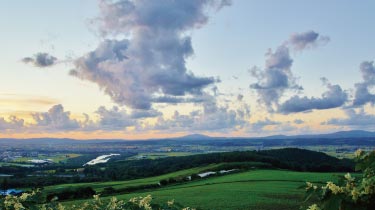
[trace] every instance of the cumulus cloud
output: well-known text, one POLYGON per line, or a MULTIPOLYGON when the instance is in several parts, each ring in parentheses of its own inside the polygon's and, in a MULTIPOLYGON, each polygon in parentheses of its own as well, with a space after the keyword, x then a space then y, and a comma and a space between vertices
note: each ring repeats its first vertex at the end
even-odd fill
POLYGON ((153 109, 149 110, 133 110, 131 114, 131 118, 135 119, 139 119, 150 118, 161 116, 163 113, 153 109))
POLYGON ((250 111, 247 105, 242 106, 238 108, 230 108, 227 106, 221 106, 217 104, 215 100, 211 98, 211 100, 206 100, 203 104, 203 109, 200 109, 192 111, 188 114, 182 114, 176 110, 172 117, 169 120, 162 116, 158 117, 157 121, 155 125, 148 125, 143 129, 160 130, 168 130, 169 132, 190 131, 188 132, 203 131, 219 131, 223 132, 226 131, 239 129, 247 124, 247 120, 250 115, 250 111))
POLYGON ((173 102, 184 101, 183 97, 201 95, 204 88, 216 82, 216 78, 210 77, 197 76, 186 68, 186 59, 194 54, 190 36, 186 35, 187 31, 201 27, 207 23, 208 19, 207 11, 211 8, 218 10, 222 7, 230 4, 229 0, 181 0, 177 1, 163 0, 155 0, 151 1, 145 0, 134 1, 126 0, 114 1, 103 0, 99 3, 101 15, 98 19, 102 36, 127 37, 121 40, 111 39, 105 40, 93 51, 75 60, 75 69, 71 71, 71 75, 97 83, 104 92, 111 97, 114 102, 137 109, 150 109, 153 102, 162 97, 181 98, 173 102))
POLYGON ((281 122, 274 121, 269 119, 270 118, 265 118, 264 120, 260 120, 254 123, 251 123, 250 128, 251 131, 254 132, 259 132, 264 131, 264 129, 268 126, 281 125, 281 122))
POLYGON ((5 118, 1 117, 0 118, 0 131, 19 131, 23 129, 25 125, 24 124, 24 120, 22 119, 20 119, 15 116, 11 116, 6 120, 5 118))
POLYGON ((295 119, 293 122, 296 124, 302 124, 305 122, 303 120, 299 119, 295 119))
POLYGON ((138 125, 138 119, 160 116, 158 115, 162 114, 154 110, 141 111, 143 110, 134 111, 130 114, 124 109, 120 109, 119 107, 115 106, 109 109, 103 106, 99 107, 95 112, 98 119, 94 121, 88 114, 83 113, 84 120, 73 119, 69 111, 65 111, 63 106, 60 104, 51 107, 47 112, 43 112, 33 113, 32 116, 36 123, 29 126, 28 129, 32 130, 57 132, 62 131, 109 131, 126 130, 126 128, 138 125))
POLYGON ((360 64, 360 70, 362 75, 363 81, 359 83, 355 84, 355 93, 353 103, 354 106, 360 106, 364 105, 368 103, 374 106, 375 102, 375 94, 371 92, 371 89, 375 87, 375 66, 373 61, 365 61, 360 64))
POLYGON ((328 125, 348 126, 359 128, 358 127, 362 128, 367 127, 373 128, 375 124, 375 115, 366 113, 363 108, 357 111, 353 109, 347 109, 345 110, 346 118, 334 118, 327 121, 321 124, 328 125))
POLYGON ((161 96, 153 97, 155 98, 151 101, 154 103, 165 103, 170 104, 187 103, 201 103, 205 101, 206 99, 206 95, 208 94, 202 94, 202 95, 194 97, 186 97, 184 98, 172 96, 161 96))
POLYGON ((248 133, 258 136, 262 136, 279 135, 280 133, 287 134, 285 133, 290 133, 291 131, 295 131, 300 128, 298 128, 292 125, 290 121, 286 122, 276 121, 267 117, 265 118, 252 123, 247 124, 244 130, 248 133))
POLYGON ((37 67, 41 67, 42 68, 51 66, 57 63, 57 58, 47 53, 38 53, 31 57, 26 57, 22 59, 22 62, 26 63, 30 63, 35 66, 37 67))
POLYGON ((249 88, 255 89, 258 94, 259 98, 258 102, 264 104, 269 111, 273 111, 278 104, 280 98, 286 90, 290 89, 299 90, 303 88, 296 84, 296 79, 291 70, 291 68, 293 61, 290 55, 290 51, 288 47, 282 44, 275 52, 269 51, 266 55, 267 57, 264 70, 262 70, 254 67, 251 71, 252 76, 258 80, 257 83, 251 84, 249 88))
POLYGON ((292 34, 287 42, 288 44, 292 46, 294 50, 300 51, 306 49, 316 47, 316 46, 325 44, 330 41, 330 38, 326 36, 322 36, 318 33, 314 31, 310 30, 302 33, 296 33, 292 34))
POLYGON ((76 120, 71 118, 70 116, 70 112, 68 111, 64 111, 64 107, 60 104, 58 104, 50 108, 47 112, 33 113, 32 116, 36 123, 34 126, 42 130, 47 131, 56 131, 75 130, 79 129, 81 127, 79 122, 76 120))
POLYGON ((136 131, 155 130, 162 130, 170 132, 185 131, 229 131, 238 129, 245 125, 250 115, 250 110, 244 102, 239 108, 230 108, 227 106, 219 106, 213 96, 206 95, 207 99, 203 104, 202 109, 193 110, 188 114, 180 114, 177 110, 174 114, 171 119, 166 119, 161 112, 153 109, 147 110, 133 110, 129 112, 125 109, 114 106, 110 109, 103 106, 99 107, 95 112, 96 117, 93 118, 83 112, 84 119, 80 120, 73 118, 70 112, 65 110, 61 104, 55 105, 45 112, 30 113, 35 122, 31 124, 25 125, 24 120, 13 116, 8 119, 0 118, 0 131, 6 132, 7 131, 48 132, 66 132, 77 131, 81 132, 100 131, 128 131, 132 129, 136 131), (154 118, 157 122, 153 125, 148 124, 147 118, 154 118))
POLYGON ((74 119, 69 111, 65 111, 63 105, 59 104, 53 106, 46 112, 31 113, 35 123, 25 127, 22 120, 15 118, 10 118, 10 120, 6 121, 0 118, 0 130, 4 129, 19 128, 25 128, 26 130, 42 132, 79 131, 126 131, 129 127, 142 125, 140 120, 148 118, 154 118, 162 115, 162 113, 152 109, 150 110, 134 110, 129 114, 127 110, 114 106, 109 109, 103 106, 99 107, 95 112, 96 117, 94 119, 85 113, 82 114, 84 118, 83 120, 74 119))
POLYGON ((294 96, 289 99, 283 103, 278 106, 278 111, 285 114, 292 113, 309 111, 315 109, 329 109, 338 107, 342 106, 346 102, 348 98, 348 94, 338 85, 333 85, 324 78, 322 79, 326 86, 328 90, 324 92, 320 98, 312 97, 306 97, 294 96))
POLYGON ((254 67, 251 71, 251 75, 257 79, 257 82, 250 85, 250 88, 255 89, 259 97, 258 102, 264 105, 272 113, 279 105, 279 101, 286 91, 289 90, 299 91, 303 89, 302 86, 298 85, 296 81, 297 79, 291 70, 293 62, 290 53, 291 49, 299 51, 318 45, 318 43, 329 39, 328 37, 324 37, 313 31, 307 31, 307 32, 292 34, 290 38, 277 48, 274 52, 271 49, 266 55, 265 68, 261 69, 254 67))
POLYGON ((125 130, 125 128, 136 125, 137 121, 132 118, 126 111, 127 110, 120 109, 116 106, 112 107, 112 109, 108 109, 103 106, 100 106, 96 112, 97 113, 99 117, 99 121, 94 124, 94 127, 98 130, 125 130))

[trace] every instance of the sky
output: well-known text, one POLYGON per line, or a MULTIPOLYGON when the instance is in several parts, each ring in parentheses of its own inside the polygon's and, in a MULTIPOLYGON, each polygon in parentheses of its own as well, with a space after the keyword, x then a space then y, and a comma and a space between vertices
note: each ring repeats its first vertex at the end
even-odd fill
POLYGON ((375 2, 368 0, 359 1, 321 0, 310 1, 288 0, 281 1, 259 0, 77 0, 54 1, 42 0, 37 1, 5 0, 0 8, 1 45, 0 56, 0 137, 7 138, 63 137, 81 139, 113 138, 138 139, 168 137, 199 133, 214 136, 240 136, 249 137, 281 134, 288 135, 323 133, 356 129, 374 131, 375 119, 375 43, 374 12, 375 2))

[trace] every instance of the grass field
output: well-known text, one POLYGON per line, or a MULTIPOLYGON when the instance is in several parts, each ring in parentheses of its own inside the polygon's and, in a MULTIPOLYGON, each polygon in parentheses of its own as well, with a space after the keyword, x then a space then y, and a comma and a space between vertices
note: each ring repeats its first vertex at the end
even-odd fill
POLYGON ((121 181, 99 182, 89 183, 67 184, 55 185, 53 186, 45 187, 44 191, 49 192, 59 190, 66 188, 84 187, 88 186, 92 187, 95 191, 99 192, 101 191, 106 187, 112 187, 116 189, 124 188, 126 187, 144 185, 153 184, 157 184, 160 180, 165 179, 178 177, 183 176, 188 176, 195 173, 199 173, 199 172, 208 170, 215 167, 219 166, 221 164, 212 164, 207 166, 188 169, 175 172, 159 176, 133 180, 125 181, 121 181))
POLYGON ((15 163, 11 162, 0 162, 0 167, 7 166, 12 166, 27 167, 34 167, 34 165, 30 164, 15 163))
MULTIPOLYGON (((258 210, 291 209, 299 209, 304 195, 304 190, 298 188, 304 186, 306 181, 317 182, 323 183, 329 180, 336 181, 339 174, 327 173, 294 172, 290 171, 274 170, 255 170, 246 172, 208 178, 202 180, 189 182, 146 191, 132 193, 115 196, 121 199, 126 199, 139 196, 152 195, 154 199, 157 203, 174 199, 174 201, 183 205, 200 209, 254 209, 258 210)), ((171 174, 151 178, 121 182, 107 182, 91 184, 95 189, 99 190, 107 186, 111 186, 115 188, 120 187, 141 185, 147 183, 154 183, 163 178, 171 177, 173 175, 179 175, 188 174, 189 170, 185 170, 171 174)), ((65 204, 78 204, 83 201, 70 201, 65 204)), ((56 187, 67 187, 67 185, 61 185, 50 188, 49 190, 56 189, 56 187)), ((89 186, 86 184, 79 184, 83 186, 89 186)), ((196 171, 201 169, 190 169, 196 171)), ((73 187, 78 185, 69 185, 73 187)))
POLYGON ((46 155, 38 155, 38 157, 23 157, 17 158, 13 161, 16 162, 28 162, 29 160, 36 159, 51 159, 54 163, 64 162, 70 158, 73 158, 81 156, 80 154, 57 154, 55 155, 48 156, 46 155))
POLYGON ((146 159, 154 159, 168 157, 186 156, 190 155, 194 155, 196 153, 186 152, 155 152, 153 153, 140 153, 134 156, 128 158, 128 160, 146 159))

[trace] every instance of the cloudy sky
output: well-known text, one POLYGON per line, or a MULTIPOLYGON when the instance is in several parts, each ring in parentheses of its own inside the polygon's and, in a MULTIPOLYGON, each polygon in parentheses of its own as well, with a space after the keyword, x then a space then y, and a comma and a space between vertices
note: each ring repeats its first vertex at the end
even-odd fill
POLYGON ((322 133, 354 129, 374 130, 375 124, 375 30, 373 26, 375 2, 370 0, 357 1, 325 0, 308 1, 292 0, 277 1, 265 0, 100 0, 29 1, 14 0, 3 1, 0 9, 1 45, 0 120, 0 137, 65 137, 81 139, 98 138, 115 138, 138 139, 177 136, 194 133, 200 133, 215 136, 262 136, 280 134, 322 133))

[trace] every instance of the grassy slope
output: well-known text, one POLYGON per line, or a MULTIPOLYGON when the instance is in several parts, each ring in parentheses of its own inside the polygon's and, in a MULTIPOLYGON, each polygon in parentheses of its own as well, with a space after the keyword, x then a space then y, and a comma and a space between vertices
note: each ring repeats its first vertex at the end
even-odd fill
POLYGON ((98 192, 102 191, 105 187, 112 187, 116 189, 124 188, 125 187, 142 185, 153 184, 157 184, 160 180, 182 176, 186 176, 213 168, 218 166, 221 164, 212 164, 207 166, 188 169, 175 172, 159 176, 133 180, 125 181, 118 181, 102 182, 86 183, 68 184, 64 184, 45 187, 45 192, 54 191, 60 189, 72 187, 72 188, 77 187, 84 187, 91 186, 94 190, 98 192))
MULTIPOLYGON (((156 202, 163 202, 173 199, 184 206, 188 206, 203 209, 257 209, 261 210, 286 209, 299 209, 305 190, 297 188, 304 185, 306 181, 320 182, 333 181, 337 179, 337 174, 329 173, 294 172, 290 171, 274 170, 257 170, 206 179, 147 191, 120 195, 116 196, 121 199, 127 199, 138 196, 152 195, 156 202)), ((132 184, 148 182, 152 179, 159 181, 162 177, 137 180, 129 181, 127 184, 132 184)), ((80 203, 80 201, 75 201, 67 203, 80 203)), ((122 182, 123 187, 126 183, 122 182)))

